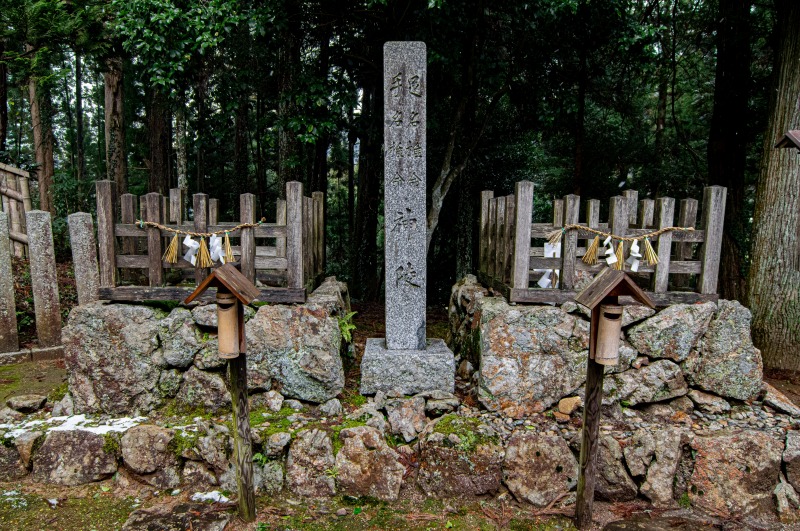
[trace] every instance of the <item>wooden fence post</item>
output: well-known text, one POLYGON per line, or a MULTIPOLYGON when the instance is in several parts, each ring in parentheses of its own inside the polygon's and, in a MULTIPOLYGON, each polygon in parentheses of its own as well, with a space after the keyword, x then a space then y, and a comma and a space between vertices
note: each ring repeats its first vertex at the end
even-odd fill
POLYGON ((494 271, 492 281, 502 282, 503 266, 503 257, 505 254, 505 242, 503 237, 506 218, 506 196, 501 196, 496 199, 496 213, 495 236, 494 241, 496 242, 495 251, 493 258, 495 262, 494 271))
MULTIPOLYGON (((250 281, 255 284, 256 274, 255 264, 256 250, 254 228, 241 229, 240 243, 241 247, 241 272, 250 281)), ((255 195, 251 193, 240 194, 240 222, 252 224, 256 222, 255 203, 255 195)))
MULTIPOLYGON (((694 227, 696 223, 698 205, 698 201, 694 199, 682 199, 680 202, 678 218, 678 226, 683 227, 694 227)), ((693 253, 693 244, 688 242, 683 242, 676 245, 676 260, 681 261, 691 260, 693 253)), ((673 280, 675 286, 681 288, 688 288, 690 277, 686 274, 677 275, 673 280)))
POLYGON ((495 262, 494 257, 497 250, 496 234, 497 214, 497 206, 498 198, 491 198, 489 202, 488 215, 489 216, 487 230, 487 243, 486 266, 485 273, 487 281, 491 282, 491 278, 493 277, 495 268, 495 262))
POLYGON ((324 216, 325 198, 325 194, 320 191, 312 192, 312 197, 314 204, 314 234, 315 256, 315 276, 323 275, 326 258, 324 216))
POLYGON ((642 228, 648 228, 653 226, 655 203, 652 199, 644 199, 640 201, 639 210, 639 226, 642 228))
POLYGON ((180 226, 183 222, 185 218, 184 212, 185 198, 185 189, 181 188, 172 188, 169 192, 169 200, 170 204, 169 213, 169 221, 180 226))
MULTIPOLYGON (((626 236, 630 219, 628 210, 629 204, 629 199, 623 196, 615 196, 610 199, 609 222, 609 232, 618 236, 622 237, 626 236)), ((619 242, 613 242, 615 251, 619 242)), ((626 249, 625 245, 623 248, 626 249)))
MULTIPOLYGON (((152 287, 161 286, 163 282, 162 253, 162 247, 161 230, 155 227, 147 227, 148 256, 149 284, 152 287)), ((158 223, 162 223, 162 196, 156 192, 146 194, 147 212, 147 221, 158 223)))
POLYGON ((68 215, 68 222, 73 259, 73 263, 78 299, 78 304, 82 305, 99 300, 99 276, 96 244, 94 234, 94 227, 91 214, 79 212, 68 215))
POLYGON ((45 347, 54 347, 61 344, 61 315, 50 213, 36 210, 27 213, 26 218, 29 241, 31 281, 36 318, 37 334, 40 346, 45 347))
MULTIPOLYGON (((563 199, 553 199, 553 225, 554 229, 563 227, 564 223, 564 203, 563 199)), ((560 277, 561 271, 554 268, 551 272, 551 284, 552 288, 557 288, 561 286, 560 277)))
MULTIPOLYGON (((276 225, 285 227, 287 223, 287 213, 286 200, 282 199, 278 199, 276 205, 276 225)), ((286 257, 286 236, 282 237, 275 238, 276 254, 277 257, 286 257)))
MULTIPOLYGON (((204 233, 207 231, 208 221, 208 195, 206 194, 199 193, 193 195, 194 230, 194 232, 204 233)), ((197 286, 207 277, 207 271, 203 268, 199 267, 195 267, 195 280, 197 286)))
POLYGON ((291 181, 286 184, 286 204, 287 218, 286 222, 287 234, 286 238, 287 274, 289 288, 304 288, 303 237, 303 186, 301 182, 291 181))
POLYGON ((514 245, 515 241, 514 233, 515 229, 515 210, 516 204, 514 194, 506 196, 506 211, 503 234, 503 245, 504 249, 503 258, 503 266, 500 281, 506 286, 510 284, 512 267, 514 245))
POLYGON ((313 255, 311 230, 312 226, 311 215, 312 217, 313 206, 311 198, 303 196, 303 218, 302 222, 303 232, 303 237, 304 277, 304 284, 309 282, 313 277, 313 255))
POLYGON ((711 294, 716 293, 718 280, 726 198, 726 188, 719 186, 711 186, 704 189, 703 204, 703 221, 705 237, 701 252, 701 272, 698 281, 698 291, 702 294, 711 294))
MULTIPOLYGON (((479 242, 479 262, 478 271, 485 275, 487 271, 487 263, 489 254, 488 243, 488 232, 490 223, 489 216, 489 203, 494 195, 493 191, 486 190, 481 192, 480 199, 481 200, 480 213, 479 242)), ((520 183, 517 183, 517 197, 519 202, 519 187, 520 183)))
POLYGON ((624 197, 626 197, 628 201, 628 220, 629 226, 635 226, 637 222, 638 193, 638 191, 634 190, 625 190, 623 193, 624 197))
MULTIPOLYGON (((208 226, 217 225, 219 221, 219 199, 212 198, 208 200, 208 226)), ((254 203, 253 204, 253 213, 255 212, 254 203)), ((240 197, 240 203, 241 201, 241 195, 240 197)))
MULTIPOLYGON (((591 228, 597 228, 599 225, 600 201, 596 199, 591 199, 586 202, 586 218, 587 226, 591 228)), ((595 237, 586 240, 585 246, 588 248, 595 237)), ((598 256, 598 259, 603 258, 598 256)))
MULTIPOLYGON (((575 276, 578 232, 574 231, 568 231, 562 236, 561 267, 561 280, 560 287, 563 289, 572 289, 575 284, 575 276)), ((573 224, 577 224, 579 219, 580 201, 580 196, 571 194, 564 197, 564 225, 573 224)))
MULTIPOLYGON (((655 267, 655 272, 653 276, 653 291, 657 293, 663 293, 667 291, 671 258, 671 254, 672 232, 665 232, 660 235, 657 242, 656 251, 660 262, 655 267)), ((657 199, 656 204, 656 213, 658 229, 671 226, 674 219, 674 211, 675 199, 666 197, 657 199)))
POLYGON ((114 226, 116 219, 115 205, 116 201, 116 182, 107 180, 96 181, 97 214, 98 252, 100 264, 100 277, 101 287, 115 287, 116 283, 116 242, 114 232, 114 226))
MULTIPOLYGON (((23 227, 23 217, 25 212, 22 203, 15 198, 11 197, 8 202, 10 218, 10 229, 13 233, 20 234, 26 233, 23 227)), ((9 174, 6 179, 6 187, 9 192, 18 197, 17 180, 15 174, 9 174)), ((15 257, 25 257, 24 245, 16 240, 12 242, 13 253, 15 257)))
POLYGON ((7 212, 0 212, 0 353, 16 352, 19 348, 16 313, 13 272, 11 264, 11 243, 8 233, 10 227, 7 212))
MULTIPOLYGON (((534 184, 529 181, 516 182, 515 191, 515 229, 512 279, 512 288, 517 289, 527 289, 529 285, 529 280, 531 236, 531 229, 533 210, 533 202, 534 184)), ((481 220, 481 226, 484 227, 483 214, 483 191, 482 195, 481 220)))

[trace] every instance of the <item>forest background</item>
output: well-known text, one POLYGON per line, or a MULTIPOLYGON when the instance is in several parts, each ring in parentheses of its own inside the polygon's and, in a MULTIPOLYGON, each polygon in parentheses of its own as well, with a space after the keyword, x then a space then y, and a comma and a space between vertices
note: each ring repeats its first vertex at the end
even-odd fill
POLYGON ((327 272, 347 281, 356 298, 378 300, 382 285, 382 48, 388 40, 422 40, 428 47, 428 297, 432 303, 445 303, 452 282, 475 269, 479 191, 510 193, 516 180, 535 181, 535 221, 552 220, 552 199, 568 193, 604 200, 626 189, 639 190, 639 197, 701 197, 703 187, 714 183, 728 188, 720 284, 721 297, 746 302, 754 311, 754 336, 769 366, 800 369, 796 348, 800 339, 800 213, 797 154, 772 149, 785 130, 800 128, 800 4, 794 0, 546 0, 493 2, 480 0, 0 0, 0 161, 30 170, 36 178, 38 207, 52 212, 59 253, 67 259, 66 214, 94 210, 94 180, 114 179, 120 193, 166 192, 175 186, 220 199, 220 220, 238 219, 239 193, 256 193, 258 215, 274 221, 275 204, 288 180, 303 181, 306 190, 326 193, 327 272))

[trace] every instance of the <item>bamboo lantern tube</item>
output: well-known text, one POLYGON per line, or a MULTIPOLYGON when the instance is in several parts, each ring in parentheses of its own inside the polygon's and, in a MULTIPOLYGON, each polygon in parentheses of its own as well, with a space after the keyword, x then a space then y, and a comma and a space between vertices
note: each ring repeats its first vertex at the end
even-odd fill
POLYGON ((224 294, 220 289, 216 296, 217 305, 218 327, 218 345, 220 358, 225 359, 236 359, 239 355, 239 337, 237 307, 239 302, 235 295, 229 292, 224 294))
POLYGON ((617 365, 619 360, 619 348, 623 309, 622 306, 610 304, 601 304, 600 309, 597 344, 595 354, 595 361, 602 365, 617 365))

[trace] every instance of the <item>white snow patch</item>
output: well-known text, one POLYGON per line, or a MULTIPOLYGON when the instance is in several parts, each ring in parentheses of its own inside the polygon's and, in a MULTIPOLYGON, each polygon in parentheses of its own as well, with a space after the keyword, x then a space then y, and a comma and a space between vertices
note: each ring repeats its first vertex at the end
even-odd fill
POLYGON ((0 429, 10 429, 5 433, 4 438, 16 438, 25 433, 43 427, 45 432, 56 431, 82 430, 102 435, 112 432, 123 432, 146 421, 147 417, 127 417, 104 420, 87 419, 85 414, 70 416, 52 417, 48 419, 28 421, 18 425, 6 424, 0 424, 0 429))
POLYGON ((225 503, 229 501, 229 499, 218 491, 213 491, 205 493, 196 493, 192 495, 191 499, 192 501, 201 502, 209 501, 214 502, 225 503))

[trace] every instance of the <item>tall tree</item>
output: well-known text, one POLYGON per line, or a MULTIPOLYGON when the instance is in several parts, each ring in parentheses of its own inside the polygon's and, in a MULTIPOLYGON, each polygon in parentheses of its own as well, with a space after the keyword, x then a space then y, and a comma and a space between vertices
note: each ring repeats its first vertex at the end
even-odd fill
POLYGON ((752 253, 748 289, 748 304, 753 314, 752 332, 754 343, 761 349, 765 365, 772 368, 800 370, 800 261, 800 151, 793 149, 775 149, 774 144, 789 130, 800 129, 800 3, 794 0, 776 0, 777 16, 777 49, 769 126, 765 137, 760 179, 757 186, 752 253))
POLYGON ((103 75, 104 80, 105 146, 107 179, 116 182, 118 194, 123 194, 127 192, 127 166, 126 143, 126 131, 124 113, 124 94, 123 61, 120 56, 113 56, 106 59, 105 63, 106 69, 103 75))
POLYGON ((751 0, 719 0, 717 23, 717 57, 713 112, 708 147, 709 183, 728 187, 719 282, 721 296, 727 299, 744 300, 745 280, 743 263, 746 250, 743 246, 747 224, 744 214, 746 194, 745 185, 745 166, 747 155, 748 102, 750 91, 750 22, 751 0))

